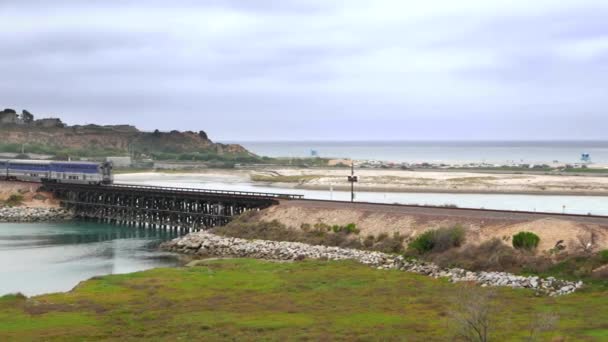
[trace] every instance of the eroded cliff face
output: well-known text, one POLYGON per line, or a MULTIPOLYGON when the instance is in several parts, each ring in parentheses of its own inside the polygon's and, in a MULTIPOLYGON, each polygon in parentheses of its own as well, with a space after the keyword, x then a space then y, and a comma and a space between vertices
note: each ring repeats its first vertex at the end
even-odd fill
POLYGON ((204 152, 222 154, 254 155, 239 145, 228 145, 215 143, 208 138, 205 132, 180 132, 176 131, 168 132, 142 132, 131 126, 122 125, 118 126, 98 126, 94 125, 84 126, 46 127, 19 125, 0 125, 0 144, 21 144, 38 145, 60 149, 70 149, 79 150, 100 149, 113 150, 120 152, 134 151, 144 153, 164 152, 169 153, 181 153, 204 152))

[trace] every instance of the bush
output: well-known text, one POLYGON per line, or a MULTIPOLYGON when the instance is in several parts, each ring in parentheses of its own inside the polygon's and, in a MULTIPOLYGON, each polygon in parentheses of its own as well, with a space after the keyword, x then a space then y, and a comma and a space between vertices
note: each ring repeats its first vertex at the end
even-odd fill
POLYGON ((521 261, 517 251, 503 243, 500 239, 495 238, 478 245, 469 246, 465 249, 455 250, 449 250, 443 253, 429 255, 429 260, 443 267, 457 267, 469 270, 478 271, 511 271, 516 270, 520 267, 521 261))
POLYGON ((430 252, 442 252, 454 247, 458 247, 461 246, 465 238, 464 229, 459 225, 453 227, 427 231, 420 235, 408 245, 408 248, 420 254, 424 254, 430 252))
POLYGON ((608 263, 608 250, 603 250, 598 253, 600 258, 601 262, 606 263, 608 263))
POLYGON ((23 203, 24 197, 20 194, 12 194, 5 202, 6 205, 9 206, 18 206, 22 204, 23 203))
POLYGON ((536 234, 529 232, 520 232, 513 236, 512 244, 514 248, 519 249, 532 250, 536 248, 540 242, 540 238, 536 234))
POLYGON ((347 234, 359 234, 360 231, 356 228, 356 224, 352 223, 350 223, 345 226, 341 226, 337 225, 332 226, 331 229, 334 233, 338 233, 343 232, 347 234))
POLYGON ((408 249, 415 251, 419 254, 423 254, 431 251, 435 247, 433 236, 433 231, 427 231, 417 237, 413 241, 408 244, 408 249))
POLYGON ((404 253, 403 242, 405 238, 396 233, 392 237, 387 234, 380 234, 376 239, 372 235, 362 238, 355 236, 360 233, 355 224, 329 226, 323 223, 318 223, 313 226, 309 224, 302 224, 299 230, 286 226, 278 221, 259 221, 259 216, 254 212, 247 212, 225 226, 212 228, 213 232, 221 235, 251 239, 261 239, 266 240, 300 242, 309 244, 378 251, 386 253, 404 253))
POLYGON ((442 252, 454 247, 460 247, 463 243, 465 239, 464 229, 458 225, 450 228, 441 228, 435 231, 434 237, 435 241, 435 245, 433 249, 434 252, 442 252))

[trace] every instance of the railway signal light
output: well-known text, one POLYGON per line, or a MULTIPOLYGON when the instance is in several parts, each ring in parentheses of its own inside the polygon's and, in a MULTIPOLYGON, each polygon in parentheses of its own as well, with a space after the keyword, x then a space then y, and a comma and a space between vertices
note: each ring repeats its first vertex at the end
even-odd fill
POLYGON ((354 183, 358 182, 358 176, 355 176, 354 171, 354 161, 351 160, 351 175, 347 177, 348 181, 351 185, 351 202, 354 202, 355 197, 354 188, 354 183))

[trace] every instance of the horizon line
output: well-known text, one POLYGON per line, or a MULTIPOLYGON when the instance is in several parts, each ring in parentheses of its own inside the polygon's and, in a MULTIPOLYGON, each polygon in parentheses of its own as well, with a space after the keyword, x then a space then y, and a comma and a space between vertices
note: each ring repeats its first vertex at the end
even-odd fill
POLYGON ((608 139, 380 139, 358 140, 351 140, 343 139, 345 140, 327 139, 296 139, 256 140, 221 139, 218 139, 214 142, 245 143, 260 143, 275 142, 279 143, 286 142, 546 142, 566 142, 564 143, 573 142, 603 142, 608 143, 608 139))

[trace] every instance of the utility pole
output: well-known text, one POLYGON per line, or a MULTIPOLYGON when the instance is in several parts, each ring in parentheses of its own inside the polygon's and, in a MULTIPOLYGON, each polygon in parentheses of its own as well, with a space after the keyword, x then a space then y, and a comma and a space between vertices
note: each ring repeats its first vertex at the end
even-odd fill
POLYGON ((351 186, 351 202, 354 202, 355 198, 354 187, 354 183, 358 182, 358 176, 355 176, 354 171, 354 162, 355 161, 351 160, 351 174, 352 175, 348 176, 348 182, 350 182, 351 186))

